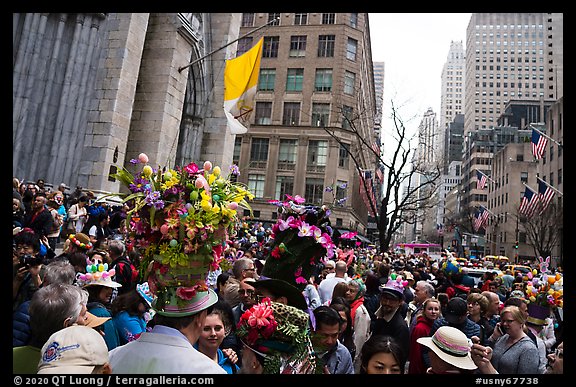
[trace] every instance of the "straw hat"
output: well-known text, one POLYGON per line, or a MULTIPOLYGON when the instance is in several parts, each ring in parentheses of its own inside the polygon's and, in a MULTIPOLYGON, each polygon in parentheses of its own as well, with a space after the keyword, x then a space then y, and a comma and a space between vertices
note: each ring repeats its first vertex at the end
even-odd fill
POLYGON ((417 342, 429 348, 442 360, 458 368, 468 370, 473 370, 477 368, 472 359, 470 354, 471 348, 471 343, 463 332, 456 328, 449 326, 441 326, 432 337, 422 337, 417 339, 417 342))

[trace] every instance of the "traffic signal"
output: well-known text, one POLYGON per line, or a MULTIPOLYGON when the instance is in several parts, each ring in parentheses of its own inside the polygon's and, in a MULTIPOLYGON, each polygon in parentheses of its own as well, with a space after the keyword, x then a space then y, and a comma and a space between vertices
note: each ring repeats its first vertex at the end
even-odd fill
POLYGON ((515 241, 515 243, 514 248, 517 249, 518 249, 518 241, 515 241))

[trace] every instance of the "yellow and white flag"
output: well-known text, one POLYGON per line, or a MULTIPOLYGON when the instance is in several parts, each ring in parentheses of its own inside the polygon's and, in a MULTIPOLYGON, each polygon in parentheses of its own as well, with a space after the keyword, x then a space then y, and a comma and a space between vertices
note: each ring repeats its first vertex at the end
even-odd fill
POLYGON ((261 38, 254 47, 238 57, 233 59, 227 60, 224 73, 224 111, 228 121, 228 127, 232 134, 242 134, 248 132, 245 124, 249 122, 249 118, 250 114, 254 108, 254 101, 256 92, 262 52, 263 38, 261 38))

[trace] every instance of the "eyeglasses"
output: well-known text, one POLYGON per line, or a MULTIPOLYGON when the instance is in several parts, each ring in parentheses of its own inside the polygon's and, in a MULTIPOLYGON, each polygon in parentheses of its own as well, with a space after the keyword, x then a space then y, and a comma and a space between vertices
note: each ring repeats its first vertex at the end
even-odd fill
POLYGON ((243 269, 243 271, 255 271, 255 268, 246 268, 248 269, 243 269))
POLYGON ((506 320, 502 319, 501 322, 502 323, 510 324, 516 321, 517 320, 511 319, 506 320))

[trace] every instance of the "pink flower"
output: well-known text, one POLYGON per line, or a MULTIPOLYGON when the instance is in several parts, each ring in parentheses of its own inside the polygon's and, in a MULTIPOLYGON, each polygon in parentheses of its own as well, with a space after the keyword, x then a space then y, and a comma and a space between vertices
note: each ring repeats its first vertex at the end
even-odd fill
POLYGON ((313 235, 313 231, 310 225, 305 222, 302 222, 298 228, 299 229, 298 236, 302 237, 307 236, 311 236, 313 235))
POLYGON ((278 227, 280 231, 283 231, 290 227, 290 224, 296 219, 292 216, 290 216, 285 220, 279 219, 278 222, 278 227))
POLYGON ((194 287, 178 287, 176 291, 176 295, 180 298, 184 300, 191 300, 196 294, 196 286, 192 286, 194 287))
POLYGON ((191 162, 184 168, 186 172, 190 175, 192 175, 198 172, 199 170, 198 166, 195 163, 191 162))
POLYGON ((299 195, 295 195, 295 197, 293 197, 287 194, 285 194, 285 195, 289 201, 290 200, 297 204, 301 204, 305 202, 305 198, 303 198, 299 195))

